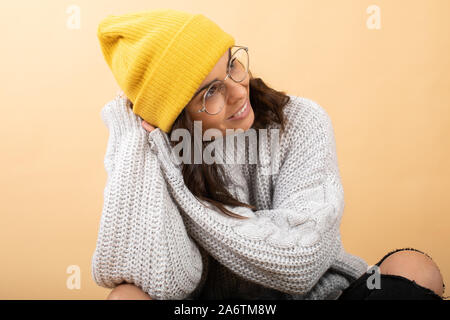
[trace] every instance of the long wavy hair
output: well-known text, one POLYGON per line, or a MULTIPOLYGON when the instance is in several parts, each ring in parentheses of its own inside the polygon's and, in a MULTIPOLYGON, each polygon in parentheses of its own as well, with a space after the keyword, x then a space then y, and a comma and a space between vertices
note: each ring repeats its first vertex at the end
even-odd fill
MULTIPOLYGON (((254 206, 237 200, 227 189, 231 182, 230 178, 226 174, 223 165, 215 163, 209 164, 203 162, 200 164, 195 164, 193 160, 190 164, 182 163, 181 167, 185 184, 197 199, 205 201, 218 209, 225 214, 238 219, 246 219, 247 217, 242 216, 227 209, 224 205, 233 206, 241 206, 256 210, 254 206)), ((281 133, 285 128, 285 119, 283 111, 284 106, 289 103, 290 97, 283 91, 278 91, 269 87, 261 78, 254 78, 250 70, 249 71, 250 100, 255 116, 252 128, 257 130, 265 128, 271 123, 275 123, 280 124, 281 133)), ((171 136, 173 130, 182 128, 188 130, 191 137, 194 137, 193 128, 193 123, 184 108, 175 121, 168 135, 171 136)), ((202 142, 202 151, 208 142, 202 142)), ((171 141, 173 147, 177 141, 171 141)), ((132 107, 131 101, 128 101, 130 106, 132 107)))

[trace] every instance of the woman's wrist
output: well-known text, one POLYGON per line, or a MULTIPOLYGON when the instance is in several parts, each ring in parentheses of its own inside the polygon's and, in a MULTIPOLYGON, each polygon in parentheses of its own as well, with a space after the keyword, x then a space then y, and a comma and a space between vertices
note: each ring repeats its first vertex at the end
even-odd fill
POLYGON ((139 132, 143 134, 147 133, 141 125, 141 118, 136 114, 133 111, 127 102, 128 100, 125 98, 120 98, 116 97, 116 98, 105 105, 101 112, 101 117, 103 121, 111 132, 113 134, 120 136, 126 133, 135 132, 139 132))

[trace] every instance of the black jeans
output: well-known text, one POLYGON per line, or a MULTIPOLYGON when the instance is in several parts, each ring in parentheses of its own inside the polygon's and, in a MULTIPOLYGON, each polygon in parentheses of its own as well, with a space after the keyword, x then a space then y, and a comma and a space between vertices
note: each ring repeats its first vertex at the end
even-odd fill
MULTIPOLYGON (((370 277, 374 275, 374 272, 366 272, 347 287, 338 298, 338 300, 443 300, 443 298, 438 295, 433 291, 420 285, 413 281, 401 276, 395 275, 379 274, 380 278, 380 284, 379 289, 375 287, 371 289, 368 287, 367 280, 370 277)), ((419 250, 412 248, 404 248, 394 250, 385 255, 376 265, 379 267, 384 260, 393 253, 403 250, 411 250, 423 253, 424 254, 429 257, 427 254, 419 250)))

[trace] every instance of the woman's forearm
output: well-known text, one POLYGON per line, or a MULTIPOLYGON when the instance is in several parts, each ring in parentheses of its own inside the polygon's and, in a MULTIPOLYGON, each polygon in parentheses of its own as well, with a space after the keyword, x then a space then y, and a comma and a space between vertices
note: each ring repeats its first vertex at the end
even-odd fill
MULTIPOLYGON (((342 194, 325 180, 315 188, 291 194, 290 200, 271 210, 252 211, 244 207, 229 209, 250 217, 247 221, 224 216, 216 210, 210 209, 199 202, 187 188, 180 172, 175 164, 169 160, 170 153, 163 133, 158 129, 158 133, 152 133, 164 171, 166 180, 174 197, 186 216, 187 226, 190 233, 208 252, 233 271, 245 278, 265 286, 289 293, 302 294, 308 292, 331 265, 341 250, 341 243, 339 235, 339 223, 343 208, 342 194), (334 198, 327 199, 323 198, 324 192, 332 192, 334 198), (308 195, 317 200, 306 203, 302 199, 308 195)), ((294 179, 296 178, 287 176, 281 179, 294 179)))
MULTIPOLYGON (((190 234, 212 255, 224 265, 241 276, 256 283, 282 291, 295 294, 303 294, 310 291, 324 273, 336 264, 343 251, 340 235, 340 223, 344 208, 344 196, 337 167, 333 132, 330 119, 321 109, 316 107, 309 109, 312 118, 293 118, 293 124, 284 136, 284 145, 289 151, 282 161, 273 191, 272 209, 255 211, 244 207, 228 208, 233 211, 251 217, 245 221, 223 215, 219 211, 208 208, 196 199, 184 183, 180 168, 173 160, 167 134, 158 129, 151 133, 151 143, 160 160, 169 189, 182 211, 190 234), (288 145, 291 141, 294 145, 288 145)), ((363 272, 364 265, 358 260, 351 266, 339 266, 356 275, 363 272)))
POLYGON ((196 287, 200 280, 203 266, 200 252, 194 241, 188 235, 181 217, 168 192, 157 157, 150 149, 148 142, 148 135, 141 126, 139 118, 126 106, 123 99, 116 99, 105 106, 102 110, 102 117, 110 132, 105 160, 105 168, 107 172, 107 180, 103 195, 104 201, 95 252, 92 258, 92 276, 98 285, 112 289, 122 282, 134 284, 155 299, 182 299, 189 295, 196 287))

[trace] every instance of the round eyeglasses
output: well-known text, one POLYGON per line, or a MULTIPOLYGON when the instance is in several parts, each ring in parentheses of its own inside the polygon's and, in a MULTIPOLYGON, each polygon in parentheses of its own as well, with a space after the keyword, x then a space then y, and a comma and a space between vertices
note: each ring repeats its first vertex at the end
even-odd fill
POLYGON ((248 47, 242 46, 232 46, 229 51, 229 59, 227 67, 227 74, 224 80, 217 80, 211 83, 203 96, 202 103, 202 108, 196 112, 198 113, 205 112, 211 115, 215 115, 221 112, 225 104, 227 97, 227 88, 223 81, 227 80, 229 76, 234 82, 239 83, 247 78, 249 67, 249 62, 248 47))

